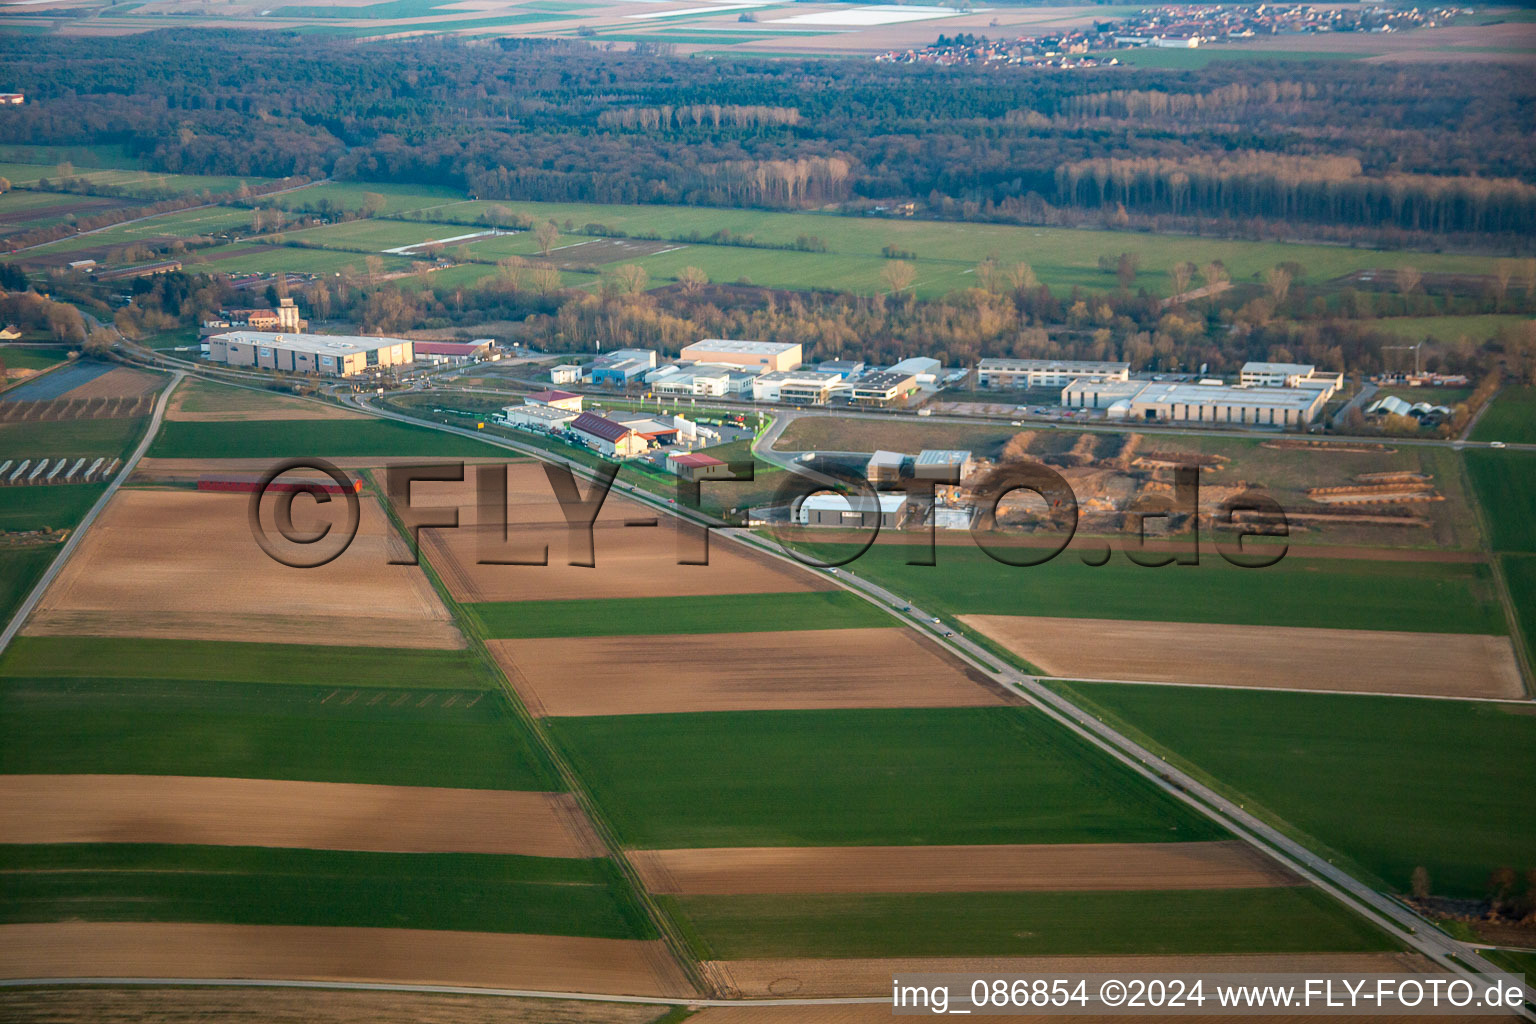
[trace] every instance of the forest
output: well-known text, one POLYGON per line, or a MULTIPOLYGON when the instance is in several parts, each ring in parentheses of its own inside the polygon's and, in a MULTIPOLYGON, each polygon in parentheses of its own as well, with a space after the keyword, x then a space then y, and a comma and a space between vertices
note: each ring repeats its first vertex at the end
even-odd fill
POLYGON ((1344 61, 1226 63, 1195 71, 1112 68, 1092 73, 925 67, 810 58, 703 60, 652 53, 609 52, 582 40, 457 41, 446 37, 373 43, 280 32, 163 31, 116 38, 11 35, 0 40, 0 75, 31 101, 0 116, 0 146, 116 144, 156 171, 454 185, 486 199, 862 210, 911 201, 923 216, 1032 224, 1116 226, 1255 237, 1304 237, 1352 243, 1478 247, 1523 253, 1536 244, 1536 187, 1526 145, 1535 85, 1523 69, 1492 64, 1390 66, 1344 61))

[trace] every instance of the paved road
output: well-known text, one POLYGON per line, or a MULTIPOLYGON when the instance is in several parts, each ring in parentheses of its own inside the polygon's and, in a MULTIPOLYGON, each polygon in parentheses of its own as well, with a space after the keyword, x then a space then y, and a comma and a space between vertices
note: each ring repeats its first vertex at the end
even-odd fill
POLYGON ((1366 405, 1379 389, 1375 383, 1365 382, 1359 392, 1343 407, 1332 417, 1332 424, 1336 428, 1343 422, 1346 415, 1352 409, 1359 409, 1363 410, 1366 405))
POLYGON ((174 371, 170 382, 162 392, 155 406, 152 417, 143 437, 138 445, 100 497, 70 534, 60 551, 26 599, 19 607, 0 635, 0 654, 6 649, 28 616, 32 613, 44 592, 57 576, 101 511, 131 473, 152 442, 159 428, 172 391, 186 375, 181 371, 174 371))

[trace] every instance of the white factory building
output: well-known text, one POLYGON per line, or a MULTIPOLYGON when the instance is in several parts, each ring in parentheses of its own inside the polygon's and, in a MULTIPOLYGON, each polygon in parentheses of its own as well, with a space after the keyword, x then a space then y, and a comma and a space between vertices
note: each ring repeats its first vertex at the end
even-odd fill
POLYGON ((1022 389, 1042 387, 1063 387, 1075 381, 1126 381, 1129 377, 1129 362, 1118 362, 1075 360, 987 358, 979 361, 977 371, 977 383, 979 388, 1022 389))
POLYGON ((1109 419, 1287 427, 1305 425, 1315 419, 1329 397, 1323 389, 1307 387, 1261 387, 1212 383, 1171 383, 1148 381, 1077 381, 1062 389, 1061 405, 1068 408, 1103 409, 1109 419))
POLYGON ((1326 390, 1328 398, 1343 385, 1343 373, 1319 372, 1312 364, 1257 362, 1250 361, 1243 365, 1240 375, 1240 383, 1244 385, 1268 387, 1304 387, 1326 390))
POLYGON ((840 373, 797 370, 793 371, 775 371, 762 374, 754 378, 751 383, 752 398, 756 401, 780 402, 805 405, 824 405, 835 391, 844 390, 850 387, 840 373))
POLYGON ((301 373, 312 373, 335 376, 349 376, 375 369, 414 362, 413 342, 395 338, 247 331, 231 331, 209 336, 206 340, 209 360, 234 365, 301 373))
POLYGON ((680 352, 680 360, 739 368, 744 370, 783 371, 797 369, 802 363, 802 346, 797 343, 783 343, 721 339, 705 339, 683 347, 680 352))

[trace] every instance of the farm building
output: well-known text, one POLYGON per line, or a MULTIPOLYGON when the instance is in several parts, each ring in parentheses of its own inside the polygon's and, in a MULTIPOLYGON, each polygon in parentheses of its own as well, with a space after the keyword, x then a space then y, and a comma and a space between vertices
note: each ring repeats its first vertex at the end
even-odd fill
POLYGON ((767 371, 793 370, 801 366, 802 348, 800 344, 718 339, 705 339, 681 348, 680 359, 688 361, 767 371))
POLYGON ((903 400, 917 390, 916 377, 912 374, 890 371, 879 371, 864 376, 853 383, 850 395, 853 404, 884 406, 903 400))
POLYGON ((1126 381, 1129 376, 1129 362, 1115 362, 1071 360, 987 358, 979 361, 977 383, 980 388, 1025 389, 1040 387, 1063 387, 1075 381, 1126 381))
POLYGON ((906 500, 905 495, 879 495, 873 499, 866 496, 855 496, 851 499, 847 495, 820 493, 804 497, 796 510, 796 522, 801 526, 824 527, 867 528, 877 525, 883 528, 900 528, 905 520, 906 500))
POLYGON ((546 390, 526 395, 525 404, 543 406, 578 413, 582 411, 583 405, 583 399, 581 395, 559 390, 546 390))
POLYGON ((233 331, 210 336, 207 340, 210 360, 237 366, 249 366, 301 373, 315 373, 337 376, 355 375, 372 369, 411 363, 414 358, 413 342, 402 339, 352 336, 303 334, 280 334, 250 331, 233 331))
POLYGON ((729 466, 726 462, 702 453, 692 452, 673 452, 667 454, 665 461, 667 469, 679 477, 690 480, 721 479, 728 479, 730 475, 729 466))
POLYGON ((521 406, 509 406, 493 418, 493 422, 522 429, 536 430, 556 434, 577 417, 578 413, 566 409, 534 404, 526 404, 521 406))
POLYGON ((899 483, 906 458, 902 453, 883 450, 876 450, 866 465, 866 479, 874 485, 899 483))
POLYGON ((555 384, 568 384, 579 383, 583 376, 581 366, 574 364, 561 364, 552 368, 550 372, 551 382, 555 384))
POLYGON ((628 458, 642 454, 648 447, 648 442, 635 430, 630 427, 591 413, 582 413, 571 421, 569 429, 578 439, 605 456, 612 458, 628 458))
POLYGON ((947 450, 925 449, 920 452, 914 463, 914 476, 918 479, 930 479, 952 482, 959 482, 969 475, 973 467, 972 453, 965 450, 947 450))

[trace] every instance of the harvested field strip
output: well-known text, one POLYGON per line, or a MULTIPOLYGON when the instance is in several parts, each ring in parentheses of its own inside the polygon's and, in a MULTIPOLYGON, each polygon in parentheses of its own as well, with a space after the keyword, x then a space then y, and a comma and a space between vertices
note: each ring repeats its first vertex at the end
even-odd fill
POLYGON ((1012 698, 910 630, 894 628, 870 629, 648 636, 494 640, 487 643, 532 714, 565 716, 868 707, 956 707, 996 705, 1012 698))
POLYGON ((216 458, 228 456, 277 458, 311 456, 402 457, 425 456, 493 456, 505 450, 473 440, 402 423, 376 419, 360 422, 329 419, 310 421, 278 420, 249 420, 241 422, 199 422, 171 421, 164 423, 148 454, 162 458, 216 458))
POLYGON ((1390 939, 1316 889, 1282 888, 1165 891, 977 893, 783 896, 688 896, 659 898, 683 922, 697 957, 703 961, 785 956, 837 957, 1099 955, 1249 952, 1376 952, 1398 948, 1390 939))
POLYGON ((128 775, 0 775, 0 844, 98 843, 160 843, 413 853, 467 853, 579 858, 602 856, 601 847, 569 794, 346 784, 272 780, 128 775))
MULTIPOLYGON (((889 996, 892 975, 926 972, 979 972, 987 974, 1047 974, 1091 973, 1167 975, 1180 972, 1427 973, 1435 969, 1424 957, 1401 953, 1335 953, 1331 954, 1301 954, 1178 956, 1137 955, 1100 957, 1068 956, 1007 957, 990 955, 962 958, 936 957, 807 959, 803 958, 747 959, 706 963, 712 975, 722 977, 743 997, 889 996)), ((1079 1024, 1106 1024, 1108 1018, 1078 1017, 1079 1024)), ((707 1010, 694 1020, 715 1022, 714 1010, 707 1010)), ((736 1017, 722 1016, 719 1024, 736 1024, 736 1017)), ((1227 1023, 1230 1018, 1208 1017, 1201 1020, 1227 1023)), ((889 1021, 889 1005, 876 1006, 889 1021)), ((758 1018, 744 1017, 741 1024, 758 1024, 758 1018)), ((1291 1018, 1269 1018, 1296 1024, 1291 1018)))
POLYGON ((497 638, 578 637, 622 635, 728 633, 878 627, 892 625, 892 618, 846 590, 779 593, 586 600, 504 602, 464 605, 487 636, 497 638))
POLYGON ((729 848, 634 851, 628 854, 649 891, 663 895, 727 895, 936 892, 973 892, 1255 888, 1303 884, 1298 878, 1244 842, 958 846, 729 848))
POLYGON ((459 690, 496 689, 500 683, 467 652, 378 647, 327 646, 322 650, 298 644, 121 638, 18 636, 0 657, 0 677, 101 677, 163 679, 390 688, 459 690))
POLYGON ((684 847, 878 845, 1191 841, 1228 838, 1224 832, 1025 707, 739 712, 547 719, 544 726, 567 753, 626 847, 660 849, 684 847))
POLYGON ((1047 675, 1083 679, 1164 682, 1269 688, 1513 699, 1525 696, 1524 686, 1510 638, 1464 634, 1398 633, 1384 631, 1144 622, 1094 619, 968 615, 959 620, 1012 651, 1047 675), (1349 665, 1348 672, 1335 672, 1319 666, 1349 665))
POLYGON ((658 1005, 498 997, 492 1000, 476 995, 440 995, 393 991, 365 991, 165 987, 108 988, 86 987, 0 991, 0 1018, 15 1024, 94 1024, 101 1021, 175 1022, 257 1020, 265 1024, 434 1024, 650 1024, 667 1011, 658 1005))
MULTIPOLYGON (((408 553, 372 496, 360 499, 360 527, 350 546, 335 560, 319 568, 293 569, 268 557, 253 539, 248 518, 249 494, 125 489, 117 493, 41 601, 27 628, 31 634, 245 640, 283 639, 301 643, 437 648, 463 647, 463 639, 420 567, 392 564, 408 553)), ((301 531, 331 524, 313 503, 295 504, 294 522, 301 531)), ((268 536, 280 536, 269 522, 268 536)))
POLYGON ((1495 551, 1536 553, 1536 520, 1531 515, 1531 509, 1536 508, 1536 453, 1515 451, 1469 450, 1464 453, 1467 468, 1489 527, 1489 543, 1495 551))
POLYGON ((561 787, 552 768, 499 693, 384 687, 372 690, 331 686, 271 685, 172 680, 59 678, 0 680, 0 774, 140 774, 256 778, 500 790, 548 791, 561 787))
POLYGON ((500 987, 638 995, 682 996, 692 994, 689 985, 662 942, 573 937, 377 928, 250 926, 222 924, 69 922, 65 923, 0 926, 0 975, 7 977, 92 977, 277 978, 500 987))
POLYGON ((0 922, 11 924, 72 920, 107 921, 157 921, 459 930, 636 939, 653 937, 643 914, 625 898, 618 869, 607 860, 457 854, 393 853, 156 844, 51 844, 31 846, 0 846, 0 874, 6 887, 0 922))
MULTIPOLYGON (((971 547, 942 549, 938 568, 905 565, 910 554, 902 545, 875 545, 849 567, 855 572, 925 606, 960 614, 1016 615, 1362 629, 1503 635, 1507 629, 1486 563, 1286 559, 1267 569, 1240 569, 1206 553, 1198 566, 1141 567, 1117 555, 1102 567, 1091 567, 1068 555, 1029 568, 1006 565, 971 547)), ((818 551, 846 557, 858 549, 840 545, 820 545, 818 551)))
POLYGON ((1391 891, 1406 892, 1415 866, 1426 866, 1436 895, 1484 899, 1490 872, 1503 865, 1527 863, 1536 847, 1536 817, 1525 802, 1508 800, 1508 794, 1523 791, 1536 776, 1536 717, 1527 706, 1400 698, 1097 684, 1055 684, 1076 702, 1163 749, 1254 807, 1260 806, 1364 877, 1391 891))

